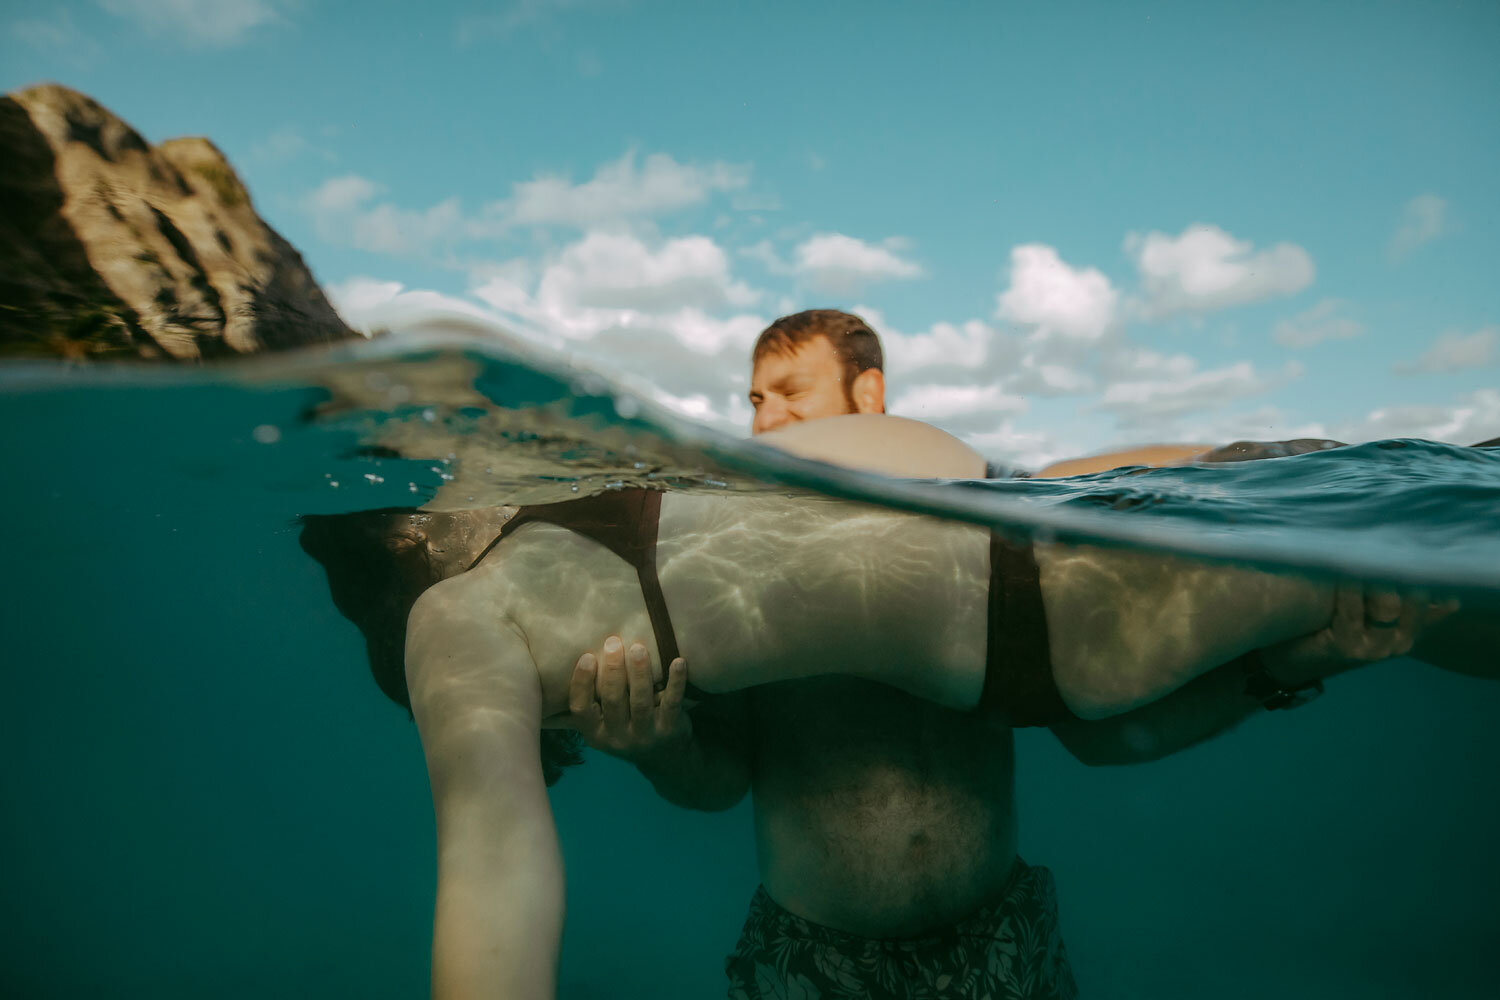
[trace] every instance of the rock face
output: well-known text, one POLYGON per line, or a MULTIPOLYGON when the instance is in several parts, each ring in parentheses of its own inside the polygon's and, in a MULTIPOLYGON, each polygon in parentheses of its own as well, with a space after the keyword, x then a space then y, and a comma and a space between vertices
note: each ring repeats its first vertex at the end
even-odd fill
POLYGON ((337 316, 295 249, 259 218, 242 183, 222 153, 205 138, 176 139, 153 148, 126 123, 89 98, 59 85, 43 85, 0 98, 0 354, 81 358, 113 355, 185 360, 223 357, 359 337, 337 316))

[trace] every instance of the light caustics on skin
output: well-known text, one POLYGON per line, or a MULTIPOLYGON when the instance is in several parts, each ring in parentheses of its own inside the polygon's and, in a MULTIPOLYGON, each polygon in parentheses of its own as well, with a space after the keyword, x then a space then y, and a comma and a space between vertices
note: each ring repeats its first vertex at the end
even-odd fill
MULTIPOLYGON (((823 674, 832 662, 871 680, 884 680, 956 708, 976 705, 983 678, 988 536, 982 528, 839 501, 779 496, 701 497, 673 494, 665 497, 656 561, 673 624, 694 684, 708 692, 823 674), (931 668, 913 673, 909 667, 919 661, 931 668)), ((543 687, 546 713, 564 710, 570 675, 581 650, 594 649, 607 633, 648 644, 656 670, 662 666, 635 569, 598 543, 551 524, 529 524, 504 541, 476 569, 438 587, 485 594, 486 615, 516 622, 543 687)))
POLYGON ((1070 708, 1083 717, 1104 717, 1153 701, 1194 677, 1194 665, 1226 662, 1244 651, 1325 627, 1333 615, 1334 587, 1299 577, 1204 563, 1183 558, 1091 546, 1061 547, 1038 545, 1037 553, 1046 601, 1054 678, 1070 708))
POLYGON ((727 503, 701 497, 672 497, 664 507, 662 539, 658 543, 662 581, 694 683, 709 690, 811 676, 826 671, 828 662, 858 664, 861 677, 889 682, 954 707, 972 707, 982 684, 986 537, 982 529, 835 501, 762 496, 738 498, 727 503), (910 664, 928 662, 934 669, 913 675, 910 664))
MULTIPOLYGON (((674 626, 694 684, 709 692, 825 674, 829 663, 955 708, 973 708, 982 689, 987 645, 988 533, 977 527, 838 501, 779 496, 701 497, 672 494, 664 503, 657 564, 674 626)), ((1086 719, 1110 716, 1170 693, 1208 665, 1226 662, 1247 650, 1326 627, 1332 615, 1333 588, 1298 578, 1119 549, 1041 546, 1037 550, 1045 597, 1054 676, 1069 707, 1086 719)), ((495 551, 480 569, 497 613, 517 622, 525 635, 549 705, 560 711, 578 650, 593 648, 608 632, 649 643, 656 671, 662 666, 634 570, 603 546, 556 526, 528 525, 495 551)))

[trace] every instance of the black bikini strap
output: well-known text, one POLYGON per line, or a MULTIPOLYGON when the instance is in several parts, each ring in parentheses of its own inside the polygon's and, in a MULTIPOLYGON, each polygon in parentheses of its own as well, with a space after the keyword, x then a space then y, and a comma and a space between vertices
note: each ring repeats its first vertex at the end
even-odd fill
MULTIPOLYGON (((680 653, 656 567, 656 547, 663 494, 659 491, 636 488, 609 492, 563 502, 523 507, 501 528, 499 533, 468 567, 473 570, 504 538, 525 523, 550 523, 578 533, 604 545, 635 569, 660 656, 664 687, 671 663, 680 653)), ((705 694, 689 684, 687 690, 689 697, 702 701, 705 694)))
POLYGON ((680 655, 669 613, 657 573, 656 552, 662 492, 646 491, 638 524, 641 552, 635 566, 648 613, 657 642, 663 670, 663 684, 672 661, 680 655))
POLYGON ((509 533, 518 523, 529 519, 524 508, 520 508, 513 517, 504 523, 497 534, 471 562, 465 571, 470 571, 476 568, 489 554, 509 533))
POLYGON ((980 701, 980 709, 1001 711, 1017 726, 1044 726, 1076 718, 1063 701, 1053 676, 1045 608, 1042 597, 1039 571, 1032 545, 1012 545, 992 531, 990 549, 991 570, 988 603, 988 628, 985 678, 980 701))

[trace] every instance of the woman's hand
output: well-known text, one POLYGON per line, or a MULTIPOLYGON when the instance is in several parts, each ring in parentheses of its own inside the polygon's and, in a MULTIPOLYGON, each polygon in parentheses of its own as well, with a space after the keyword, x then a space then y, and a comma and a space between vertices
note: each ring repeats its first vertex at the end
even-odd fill
POLYGON ((588 746, 635 764, 649 764, 653 757, 676 749, 692 738, 691 718, 681 708, 687 681, 686 661, 679 657, 671 662, 663 691, 655 691, 650 655, 643 643, 632 643, 627 650, 619 636, 607 637, 598 656, 586 651, 576 662, 570 685, 569 716, 551 721, 579 732, 588 746))

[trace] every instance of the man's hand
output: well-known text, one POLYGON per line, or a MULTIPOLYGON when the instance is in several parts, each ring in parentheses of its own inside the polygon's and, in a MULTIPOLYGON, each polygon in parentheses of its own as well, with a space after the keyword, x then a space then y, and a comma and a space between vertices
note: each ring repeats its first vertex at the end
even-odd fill
POLYGON ((576 663, 570 686, 569 703, 570 715, 563 723, 579 732, 588 746, 636 764, 649 763, 657 756, 680 747, 692 737, 692 722, 681 708, 688 676, 685 661, 679 657, 671 662, 664 690, 658 695, 654 689, 650 657, 645 645, 636 642, 627 651, 619 636, 607 637, 598 656, 591 652, 584 653, 576 663))
POLYGON ((1457 610, 1456 602, 1433 604, 1420 595, 1403 596, 1393 592, 1366 591, 1356 585, 1338 588, 1333 618, 1328 627, 1316 633, 1284 642, 1262 651, 1269 674, 1285 685, 1295 686, 1325 678, 1355 667, 1409 654, 1424 626, 1438 621, 1457 610))
POLYGON ((610 636, 597 656, 587 652, 578 659, 569 687, 569 714, 546 719, 547 724, 577 730, 591 747, 633 763, 664 799, 680 807, 704 811, 729 809, 745 797, 750 787, 750 759, 745 727, 745 705, 737 696, 720 696, 693 709, 702 724, 696 731, 692 717, 682 707, 687 684, 687 666, 682 658, 674 659, 667 671, 665 688, 659 695, 654 690, 650 656, 643 644, 635 643, 627 651, 619 636, 610 636))

